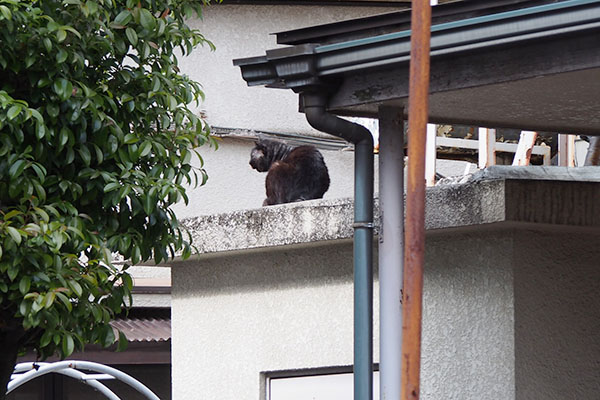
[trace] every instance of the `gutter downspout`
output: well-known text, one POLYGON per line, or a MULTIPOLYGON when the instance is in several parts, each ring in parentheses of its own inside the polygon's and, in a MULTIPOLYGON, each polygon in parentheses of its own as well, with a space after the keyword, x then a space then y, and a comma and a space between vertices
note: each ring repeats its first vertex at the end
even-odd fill
POLYGON ((354 400, 373 400, 373 332, 372 328, 373 320, 373 206, 374 166, 373 143, 371 132, 363 126, 353 123, 326 112, 327 96, 324 92, 304 92, 303 97, 304 110, 308 123, 317 130, 345 139, 355 145, 354 226, 354 385, 354 400))

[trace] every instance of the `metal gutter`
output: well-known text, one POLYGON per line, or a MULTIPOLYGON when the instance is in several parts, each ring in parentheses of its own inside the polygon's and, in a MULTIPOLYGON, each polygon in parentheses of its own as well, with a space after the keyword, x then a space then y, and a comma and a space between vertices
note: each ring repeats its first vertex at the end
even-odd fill
POLYGON ((333 6, 356 7, 371 7, 392 8, 396 9, 404 3, 409 3, 411 0, 222 0, 222 4, 226 5, 230 4, 253 5, 267 5, 271 6, 275 5, 304 6, 333 6))
MULTIPOLYGON (((485 47, 503 45, 592 29, 600 29, 600 2, 596 0, 571 0, 557 3, 436 25, 432 27, 431 48, 431 57, 446 56, 461 52, 471 51, 485 47)), ((318 76, 333 75, 370 68, 375 68, 410 61, 410 36, 411 32, 406 31, 342 43, 316 47, 318 76)))
MULTIPOLYGON (((234 64, 241 67, 243 76, 250 86, 266 84, 273 87, 294 89, 302 81, 327 81, 333 77, 346 73, 386 67, 402 63, 408 63, 410 56, 410 30, 341 43, 321 46, 314 44, 308 44, 267 51, 266 56, 234 60, 234 64), (293 69, 293 75, 288 74, 293 69)), ((593 30, 600 30, 600 0, 567 0, 560 2, 436 25, 432 27, 431 48, 431 57, 449 57, 457 54, 500 45, 516 45, 523 42, 593 30)))
POLYGON ((281 88, 285 88, 285 84, 279 80, 274 66, 270 64, 266 56, 260 56, 256 57, 253 57, 235 60, 232 61, 235 66, 240 66, 243 79, 247 82, 248 86, 257 86, 270 85, 275 86, 279 85, 281 88))
MULTIPOLYGON (((318 43, 322 44, 343 42, 362 37, 367 37, 410 29, 410 8, 404 10, 373 16, 327 24, 314 26, 276 33, 278 44, 294 45, 308 43, 318 43)), ((557 2, 557 0, 481 0, 477 1, 456 1, 437 5, 432 11, 432 23, 436 24, 465 19, 512 10, 557 2)))

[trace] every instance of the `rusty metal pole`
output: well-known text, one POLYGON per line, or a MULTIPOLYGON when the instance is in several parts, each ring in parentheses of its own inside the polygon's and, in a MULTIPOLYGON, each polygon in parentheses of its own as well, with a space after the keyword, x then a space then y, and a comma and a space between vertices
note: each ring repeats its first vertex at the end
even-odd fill
POLYGON ((428 120, 428 100, 430 69, 430 46, 431 12, 430 0, 413 0, 411 14, 411 46, 408 117, 408 167, 405 235, 405 254, 403 290, 402 379, 401 400, 418 400, 420 395, 420 370, 423 278, 425 231, 424 225, 425 217, 425 167, 426 127, 428 120))

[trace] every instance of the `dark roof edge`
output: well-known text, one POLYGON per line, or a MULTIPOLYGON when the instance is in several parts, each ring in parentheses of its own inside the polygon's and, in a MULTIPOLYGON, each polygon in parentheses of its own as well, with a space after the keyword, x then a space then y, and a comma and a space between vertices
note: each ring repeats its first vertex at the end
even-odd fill
MULTIPOLYGON (((316 46, 303 45, 267 51, 265 59, 256 57, 234 60, 234 64, 241 67, 243 77, 250 86, 267 84, 273 87, 286 88, 302 91, 302 85, 318 85, 318 78, 373 68, 378 68, 410 61, 410 30, 395 33, 324 46, 316 46)), ((432 26, 431 50, 432 57, 441 56, 448 57, 455 53, 470 51, 479 48, 510 44, 552 36, 570 34, 582 30, 598 29, 600 22, 600 0, 565 0, 556 4, 542 5, 521 10, 490 15, 432 26)))
POLYGON ((222 4, 226 5, 230 4, 249 5, 266 5, 271 6, 275 5, 306 6, 334 6, 357 7, 372 7, 391 8, 396 9, 404 3, 409 3, 410 0, 340 0, 289 0, 222 0, 222 4))
MULTIPOLYGON (((432 26, 431 47, 431 57, 444 56, 480 49, 567 34, 600 28, 600 2, 593 0, 567 0, 561 4, 545 5, 447 23, 432 26)), ((317 65, 319 76, 334 75, 351 71, 384 66, 400 62, 408 62, 410 58, 410 30, 384 35, 318 47, 314 50, 319 55, 317 65)))
MULTIPOLYGON (((410 29, 410 9, 408 4, 404 10, 334 23, 314 26, 276 33, 278 44, 295 45, 305 43, 333 43, 410 29)), ((432 24, 438 24, 485 15, 563 1, 566 0, 479 0, 477 1, 457 1, 438 5, 432 8, 432 24)))

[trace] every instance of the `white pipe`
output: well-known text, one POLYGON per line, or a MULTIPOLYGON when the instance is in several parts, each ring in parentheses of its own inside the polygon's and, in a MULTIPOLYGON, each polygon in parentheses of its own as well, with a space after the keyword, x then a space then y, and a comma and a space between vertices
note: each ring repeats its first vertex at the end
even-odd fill
POLYGON ((380 132, 379 141, 379 188, 380 210, 379 255, 380 311, 380 399, 400 399, 402 323, 401 289, 403 280, 404 180, 404 151, 403 112, 402 108, 381 107, 379 115, 380 132))
POLYGON ((426 149, 426 155, 425 176, 426 186, 435 186, 436 170, 437 146, 436 142, 437 132, 437 125, 433 124, 427 124, 427 128, 426 149))
MULTIPOLYGON (((6 394, 8 394, 16 389, 30 380, 48 373, 45 369, 39 372, 40 368, 36 369, 35 366, 44 366, 51 365, 50 363, 30 362, 18 364, 15 369, 15 373, 11 377, 11 384, 14 380, 15 384, 9 386, 10 388, 6 394), (16 374, 24 371, 29 371, 31 378, 26 380, 20 379, 24 374, 16 374)), ((88 385, 104 395, 104 396, 110 400, 122 400, 116 394, 103 384, 95 380, 87 378, 88 376, 83 372, 67 367, 61 367, 63 368, 51 372, 61 374, 78 380, 88 385)), ((114 379, 111 375, 110 379, 114 379)))
MULTIPOLYGON (((35 365, 39 365, 39 368, 31 370, 19 376, 15 379, 10 381, 7 387, 7 394, 23 384, 39 376, 54 372, 62 373, 70 368, 74 370, 81 369, 97 372, 110 375, 127 384, 142 394, 147 398, 151 400, 160 400, 153 392, 136 379, 128 375, 123 372, 111 367, 96 363, 87 361, 66 360, 49 364, 35 363, 35 365)), ((17 372, 23 370, 23 365, 18 364, 15 369, 17 372)), ((84 381, 87 382, 95 382, 103 386, 102 384, 96 381, 84 381)), ((118 400, 118 397, 113 397, 114 400, 118 400)), ((27 363, 25 364, 33 365, 34 363, 27 363)))

